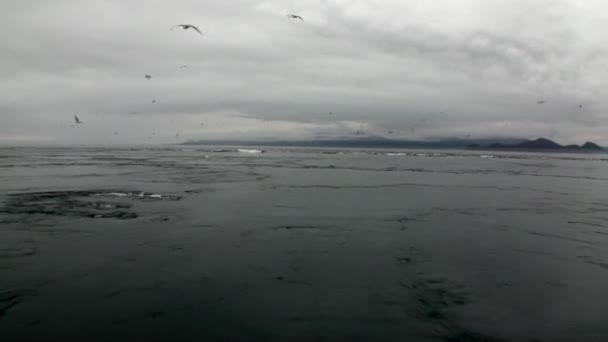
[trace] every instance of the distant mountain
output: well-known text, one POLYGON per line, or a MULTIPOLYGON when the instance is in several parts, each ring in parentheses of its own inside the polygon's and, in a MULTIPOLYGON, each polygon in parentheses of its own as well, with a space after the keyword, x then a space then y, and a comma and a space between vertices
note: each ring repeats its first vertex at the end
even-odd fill
POLYGON ((521 143, 523 139, 511 138, 475 139, 447 138, 440 138, 428 140, 413 140, 391 139, 373 136, 364 136, 353 138, 349 137, 328 139, 301 140, 265 141, 213 140, 189 141, 182 144, 187 145, 222 145, 245 146, 272 146, 295 147, 323 147, 368 148, 420 148, 443 149, 463 149, 471 145, 482 146, 497 141, 502 144, 514 144, 521 143))
POLYGON ((534 140, 528 140, 515 144, 493 143, 484 146, 477 144, 468 145, 467 148, 472 149, 488 149, 495 150, 493 149, 506 150, 534 150, 551 151, 586 152, 601 151, 604 149, 593 142, 587 142, 581 146, 577 145, 561 145, 548 139, 542 137, 534 140))
POLYGON ((594 150, 603 150, 603 148, 596 144, 592 142, 585 142, 581 147, 581 149, 594 150))
POLYGON ((525 141, 519 144, 515 145, 516 146, 520 148, 529 149, 558 149, 564 147, 546 138, 537 138, 539 139, 525 141))

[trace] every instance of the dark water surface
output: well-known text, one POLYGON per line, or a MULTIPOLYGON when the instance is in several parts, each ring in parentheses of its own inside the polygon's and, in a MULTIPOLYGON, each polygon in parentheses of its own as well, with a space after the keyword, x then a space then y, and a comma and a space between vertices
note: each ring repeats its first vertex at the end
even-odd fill
POLYGON ((608 155, 525 154, 458 152, 363 152, 272 148, 265 154, 225 149, 175 147, 123 149, 0 148, 0 335, 3 340, 62 337, 89 340, 108 340, 121 338, 278 341, 282 340, 441 341, 608 341, 608 155))

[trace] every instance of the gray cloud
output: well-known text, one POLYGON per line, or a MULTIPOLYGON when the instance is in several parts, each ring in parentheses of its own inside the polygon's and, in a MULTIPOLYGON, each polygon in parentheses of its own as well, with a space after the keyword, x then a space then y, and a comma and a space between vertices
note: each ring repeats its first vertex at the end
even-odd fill
POLYGON ((0 19, 5 33, 0 40, 0 143, 124 143, 175 142, 174 134, 179 130, 181 139, 298 138, 349 135, 361 127, 371 134, 385 134, 389 130, 402 139, 450 136, 548 136, 570 144, 590 139, 607 145, 605 104, 608 70, 604 42, 608 25, 608 3, 602 1, 498 0, 432 1, 373 0, 247 1, 150 1, 4 0, 0 6, 0 19), (204 39, 190 31, 168 30, 176 23, 194 23, 206 33, 204 39), (288 20, 284 14, 292 12, 303 15, 305 22, 288 20), (70 127, 73 114, 78 114, 86 123, 77 127, 70 127), (547 100, 546 105, 536 105, 538 99, 547 100))

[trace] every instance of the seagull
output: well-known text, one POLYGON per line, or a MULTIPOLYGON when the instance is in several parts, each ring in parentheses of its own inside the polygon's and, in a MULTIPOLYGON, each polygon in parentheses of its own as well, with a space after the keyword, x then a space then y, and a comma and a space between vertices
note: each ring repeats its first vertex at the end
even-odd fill
POLYGON ((177 27, 181 27, 184 30, 192 29, 196 31, 201 35, 203 35, 203 34, 196 26, 188 24, 179 24, 181 25, 176 25, 171 28, 171 30, 172 30, 177 27))
POLYGON ((150 75, 145 75, 145 78, 149 80, 150 79, 153 77, 150 75))
POLYGON ((537 104, 543 104, 547 101, 543 100, 539 100, 541 101, 537 101, 537 104))
POLYGON ((293 14, 287 14, 287 18, 292 19, 300 19, 301 21, 305 21, 304 20, 301 16, 293 14))
POLYGON ((81 124, 84 122, 80 121, 80 120, 75 114, 74 117, 76 124, 81 124))

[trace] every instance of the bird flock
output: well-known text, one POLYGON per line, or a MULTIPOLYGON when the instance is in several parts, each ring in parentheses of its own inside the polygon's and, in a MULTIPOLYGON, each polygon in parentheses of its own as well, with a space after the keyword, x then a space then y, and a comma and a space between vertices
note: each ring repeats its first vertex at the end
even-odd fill
MULTIPOLYGON (((189 24, 179 24, 171 27, 169 30, 181 29, 184 31, 192 30, 202 36, 204 36, 203 32, 195 25, 189 24)), ((291 14, 287 14, 287 18, 292 19, 298 19, 302 21, 305 20, 299 15, 291 14)), ((74 115, 74 119, 76 126, 85 123, 81 121, 77 115, 74 115)), ((143 76, 146 80, 151 80, 153 75, 147 74, 143 76)), ((179 68, 182 69, 187 69, 190 67, 187 65, 180 65, 179 68)), ((178 138, 181 133, 177 132, 174 137, 178 138)), ((129 113, 134 115, 139 112, 133 111, 129 113)), ((151 103, 155 104, 157 102, 154 98, 151 103)), ((114 132, 113 135, 118 135, 118 132, 114 132)), ((156 135, 156 132, 152 132, 152 135, 156 135)), ((201 126, 204 126, 204 123, 201 123, 201 126)), ((75 125, 71 125, 70 127, 75 127, 75 125)), ((152 138, 150 136, 148 139, 152 138)))
MULTIPOLYGON (((190 30, 199 34, 204 37, 203 33, 196 25, 188 24, 179 24, 171 27, 169 30, 181 29, 182 31, 186 31, 190 30)), ((304 22, 304 18, 296 14, 290 13, 285 16, 291 20, 299 20, 304 22)), ((78 116, 74 114, 74 121, 76 125, 84 124, 84 122, 80 120, 78 116)), ((545 105, 548 101, 543 99, 536 101, 537 105, 545 105)), ((364 133, 361 126, 360 129, 355 132, 355 135, 361 135, 364 133)), ((180 65, 179 68, 182 69, 187 69, 191 67, 188 65, 180 65)), ((144 79, 150 80, 152 79, 152 75, 146 74, 144 79)), ((394 130, 390 130, 386 132, 390 135, 394 134, 394 130)), ((582 109, 584 105, 579 103, 578 108, 582 109)), ((157 102, 155 98, 151 101, 154 105, 157 102)), ((176 138, 179 137, 179 132, 177 132, 174 137, 176 138)), ((335 113, 329 111, 328 115, 331 116, 335 113)), ((138 112, 133 111, 131 114, 137 114, 138 112)), ((414 129, 410 127, 410 131, 414 132, 414 129)), ((151 134, 156 136, 156 131, 151 134)), ((114 131, 114 135, 118 135, 118 133, 114 131)), ((199 125, 204 126, 204 122, 199 125)), ((439 114, 445 114, 443 111, 439 114)), ((262 121, 266 122, 269 120, 264 120, 262 121)), ((470 137, 469 133, 466 137, 470 137)), ((71 127, 75 127, 73 124, 71 127)))

